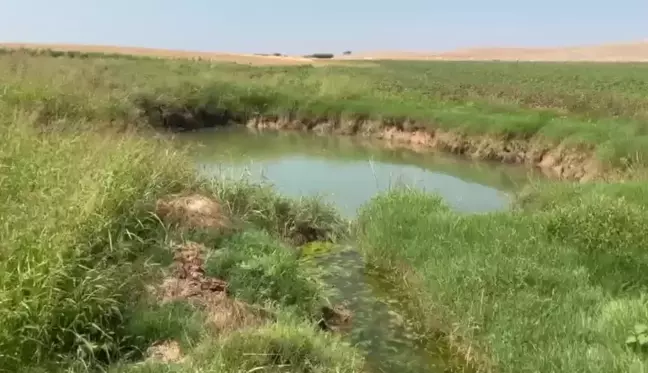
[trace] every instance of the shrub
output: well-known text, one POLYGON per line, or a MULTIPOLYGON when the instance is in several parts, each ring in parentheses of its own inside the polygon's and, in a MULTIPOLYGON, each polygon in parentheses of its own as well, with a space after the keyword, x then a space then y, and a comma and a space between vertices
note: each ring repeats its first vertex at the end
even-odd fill
POLYGON ((315 54, 308 55, 305 57, 309 58, 328 59, 332 59, 334 56, 334 54, 328 53, 313 53, 315 54))

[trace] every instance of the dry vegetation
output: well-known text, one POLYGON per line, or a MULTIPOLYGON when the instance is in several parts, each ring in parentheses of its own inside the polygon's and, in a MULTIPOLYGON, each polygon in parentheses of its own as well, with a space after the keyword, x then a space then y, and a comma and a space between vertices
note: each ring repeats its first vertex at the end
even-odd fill
POLYGON ((97 53, 118 54, 155 57, 168 58, 197 59, 222 62, 229 62, 241 64, 258 65, 308 65, 325 63, 328 61, 317 60, 303 57, 291 56, 267 56, 248 54, 176 50, 133 47, 91 45, 61 44, 39 44, 17 43, 3 43, 0 47, 15 49, 27 48, 30 49, 46 49, 58 51, 76 51, 88 53, 97 53))
POLYGON ((323 65, 340 63, 339 60, 362 60, 366 59, 385 60, 423 60, 456 61, 468 60, 483 61, 493 60, 510 61, 585 61, 608 62, 648 62, 648 41, 599 45, 545 48, 505 47, 484 47, 461 49, 443 52, 374 51, 348 55, 340 54, 333 59, 319 59, 296 56, 280 56, 198 51, 178 50, 135 47, 92 45, 60 44, 2 43, 0 47, 11 48, 49 49, 60 51, 77 51, 91 53, 110 53, 170 58, 179 58, 196 59, 254 65, 323 65))
POLYGON ((469 60, 482 61, 496 60, 505 61, 556 61, 627 62, 648 62, 648 41, 644 42, 624 43, 603 45, 549 48, 531 48, 513 47, 509 48, 497 47, 469 48, 437 53, 385 51, 371 52, 342 57, 346 59, 405 60, 418 60, 461 61, 469 60))

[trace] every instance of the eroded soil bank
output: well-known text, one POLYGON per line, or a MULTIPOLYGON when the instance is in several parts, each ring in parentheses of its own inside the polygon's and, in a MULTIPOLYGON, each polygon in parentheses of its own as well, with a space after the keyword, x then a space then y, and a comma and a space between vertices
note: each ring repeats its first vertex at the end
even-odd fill
POLYGON ((564 180, 585 182, 595 180, 618 179, 622 178, 620 171, 605 166, 599 162, 593 151, 575 149, 560 145, 552 146, 538 139, 524 140, 499 138, 495 136, 487 136, 467 135, 451 131, 424 127, 415 123, 391 124, 374 121, 331 121, 313 122, 280 118, 254 118, 245 122, 248 128, 263 130, 299 130, 342 135, 354 135, 378 138, 419 151, 439 150, 475 159, 527 165, 538 168, 549 177, 564 180))

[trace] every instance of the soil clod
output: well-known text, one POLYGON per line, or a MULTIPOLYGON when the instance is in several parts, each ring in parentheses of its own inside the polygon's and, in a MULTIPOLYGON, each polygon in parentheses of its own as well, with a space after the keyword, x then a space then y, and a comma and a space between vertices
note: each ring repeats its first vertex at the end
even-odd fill
POLYGON ((200 307, 206 311, 208 322, 217 330, 221 332, 261 323, 267 316, 256 310, 246 303, 227 297, 227 281, 205 275, 204 267, 204 256, 207 249, 204 245, 193 242, 187 242, 183 244, 174 245, 175 252, 173 269, 170 276, 164 280, 158 290, 159 297, 163 303, 178 300, 187 300, 200 307))
POLYGON ((194 194, 185 196, 175 195, 158 200, 156 207, 156 213, 165 223, 170 224, 177 225, 181 228, 192 229, 224 229, 230 227, 230 220, 223 211, 221 203, 214 199, 198 194, 194 194))
POLYGON ((206 250, 204 245, 193 242, 187 242, 183 244, 175 246, 174 262, 172 276, 163 282, 163 300, 169 300, 181 298, 206 298, 210 296, 210 293, 217 293, 226 292, 227 288, 227 282, 223 280, 207 276, 204 270, 204 254, 206 250))

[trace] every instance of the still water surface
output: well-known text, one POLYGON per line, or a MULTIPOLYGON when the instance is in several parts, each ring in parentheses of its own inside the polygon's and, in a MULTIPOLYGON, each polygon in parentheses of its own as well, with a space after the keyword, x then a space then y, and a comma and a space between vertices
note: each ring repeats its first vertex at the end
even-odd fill
MULTIPOLYGON (((469 161, 441 154, 416 152, 400 148, 389 148, 383 143, 360 138, 320 136, 311 133, 285 132, 271 132, 253 133, 238 128, 181 134, 177 141, 189 145, 197 166, 204 175, 211 177, 244 178, 272 183, 280 193, 293 197, 317 195, 331 202, 348 218, 352 218, 359 207, 377 194, 399 184, 421 189, 438 194, 454 209, 468 213, 488 212, 507 208, 511 193, 539 175, 522 168, 503 165, 469 161)), ((444 372, 447 368, 434 343, 417 333, 403 315, 399 306, 400 302, 393 286, 378 274, 366 268, 359 253, 348 247, 318 259, 319 264, 326 267, 329 273, 327 280, 337 291, 334 302, 345 301, 353 314, 353 325, 346 338, 365 351, 369 372, 404 373, 444 372)))
POLYGON ((191 144, 193 156, 202 173, 211 176, 239 178, 244 177, 273 184, 278 191, 288 196, 305 196, 318 195, 333 203, 346 217, 352 217, 360 206, 376 194, 399 184, 415 187, 439 194, 451 206, 459 211, 472 212, 485 212, 506 208, 509 202, 509 192, 514 191, 538 175, 526 169, 504 165, 469 161, 442 154, 428 153, 417 153, 410 150, 386 147, 381 143, 360 138, 344 137, 328 137, 307 133, 290 132, 286 133, 268 132, 254 134, 240 129, 226 129, 180 135, 180 142, 191 144))

